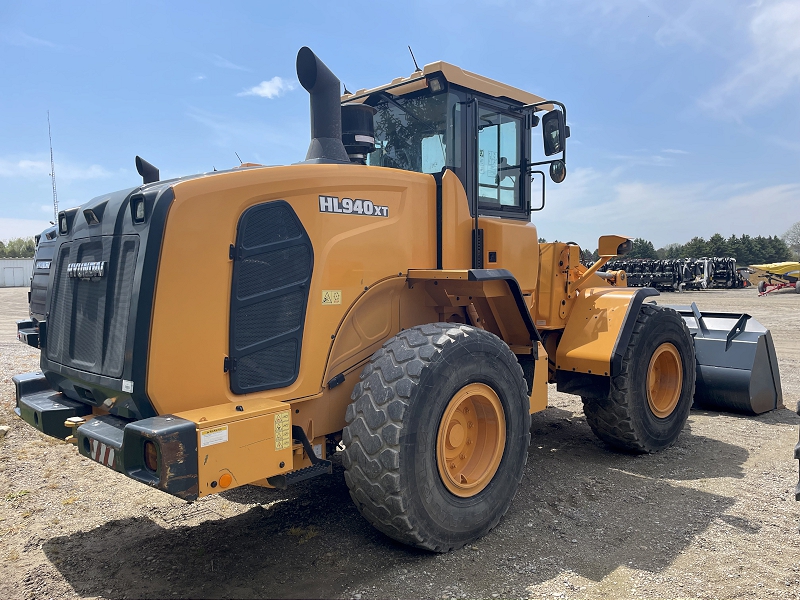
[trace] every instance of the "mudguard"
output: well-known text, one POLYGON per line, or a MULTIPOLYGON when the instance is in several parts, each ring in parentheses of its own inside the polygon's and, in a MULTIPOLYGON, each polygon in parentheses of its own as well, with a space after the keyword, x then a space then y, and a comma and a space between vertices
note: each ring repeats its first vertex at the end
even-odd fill
POLYGON ((556 370, 602 376, 613 376, 618 373, 641 305, 649 297, 660 295, 657 290, 650 288, 625 288, 604 287, 583 289, 576 299, 557 349, 556 356, 556 370))

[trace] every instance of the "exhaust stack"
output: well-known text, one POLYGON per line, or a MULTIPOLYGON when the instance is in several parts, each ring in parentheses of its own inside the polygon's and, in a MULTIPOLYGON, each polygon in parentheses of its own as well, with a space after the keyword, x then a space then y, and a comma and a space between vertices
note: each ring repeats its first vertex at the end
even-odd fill
POLYGON ((351 163, 342 141, 340 81, 316 55, 306 46, 299 50, 296 61, 297 76, 301 84, 310 94, 311 133, 312 138, 306 157, 306 162, 325 163, 351 163))

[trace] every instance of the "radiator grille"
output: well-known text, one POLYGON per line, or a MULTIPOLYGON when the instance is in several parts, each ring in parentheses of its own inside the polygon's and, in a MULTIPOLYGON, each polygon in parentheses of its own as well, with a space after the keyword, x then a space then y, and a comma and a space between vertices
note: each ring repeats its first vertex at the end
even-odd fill
POLYGON ((274 201, 252 207, 243 213, 238 227, 231 300, 230 355, 235 366, 230 375, 231 390, 238 394, 288 386, 297 378, 304 323, 313 264, 313 249, 304 228, 289 204, 283 201, 274 201))
POLYGON ((249 257, 242 260, 237 298, 243 299, 269 290, 304 281, 309 278, 311 266, 311 255, 310 248, 305 246, 295 246, 249 257))
POLYGON ((106 236, 68 242, 61 246, 56 260, 50 312, 48 319, 46 350, 48 359, 67 366, 101 375, 118 378, 122 375, 129 312, 139 240, 138 236, 106 236), (88 280, 67 277, 68 263, 96 262, 107 261, 106 276, 88 280))

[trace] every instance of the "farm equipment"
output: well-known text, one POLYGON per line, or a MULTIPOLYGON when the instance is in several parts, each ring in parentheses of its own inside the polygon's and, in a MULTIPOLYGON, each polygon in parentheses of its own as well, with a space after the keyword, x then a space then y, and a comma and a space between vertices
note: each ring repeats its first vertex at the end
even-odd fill
POLYGON ((800 262, 783 262, 781 263, 775 263, 759 265, 751 265, 750 267, 754 272, 756 278, 758 278, 757 289, 760 296, 782 289, 792 288, 798 293, 800 293, 800 262))
POLYGON ((686 259, 621 259, 610 261, 604 269, 613 271, 618 270, 626 271, 628 286, 633 287, 652 287, 661 291, 681 291, 685 289, 740 288, 747 286, 747 281, 736 267, 735 257, 716 257, 716 258, 686 259))
POLYGON ((298 80, 310 94, 312 140, 304 162, 274 167, 244 164, 235 169, 160 181, 157 168, 136 157, 141 186, 101 196, 61 213, 48 283, 46 318, 18 323, 19 330, 36 330, 41 351, 41 372, 15 376, 17 414, 34 428, 76 444, 80 454, 143 483, 189 501, 251 483, 278 489, 332 472, 331 453, 341 449, 345 481, 361 514, 381 531, 401 542, 439 552, 458 548, 488 533, 508 509, 524 470, 530 439, 530 415, 547 408, 547 383, 582 397, 589 426, 608 445, 629 452, 654 452, 670 446, 682 431, 695 394, 695 379, 713 390, 718 383, 702 367, 735 369, 736 402, 724 394, 709 398, 719 408, 742 409, 739 396, 751 397, 754 374, 773 408, 780 404, 780 384, 770 335, 745 316, 697 316, 697 334, 712 350, 692 339, 692 322, 683 313, 654 304, 655 288, 627 288, 623 272, 597 273, 606 262, 631 250, 631 239, 611 234, 599 238, 599 260, 587 268, 580 263, 580 247, 570 243, 540 243, 530 216, 540 203, 531 198, 531 176, 564 181, 568 129, 564 105, 439 62, 384 86, 340 96, 340 81, 307 47, 297 55, 298 80), (542 127, 545 160, 533 160, 531 129, 542 127))

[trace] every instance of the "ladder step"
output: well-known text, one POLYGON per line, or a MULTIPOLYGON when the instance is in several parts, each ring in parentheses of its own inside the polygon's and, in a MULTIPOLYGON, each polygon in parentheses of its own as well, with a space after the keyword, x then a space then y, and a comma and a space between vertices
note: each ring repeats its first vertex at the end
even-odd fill
POLYGON ((279 489, 286 489, 288 486, 320 475, 332 473, 332 463, 328 460, 321 459, 316 464, 289 473, 285 475, 279 475, 271 477, 267 479, 268 483, 272 486, 279 489))

